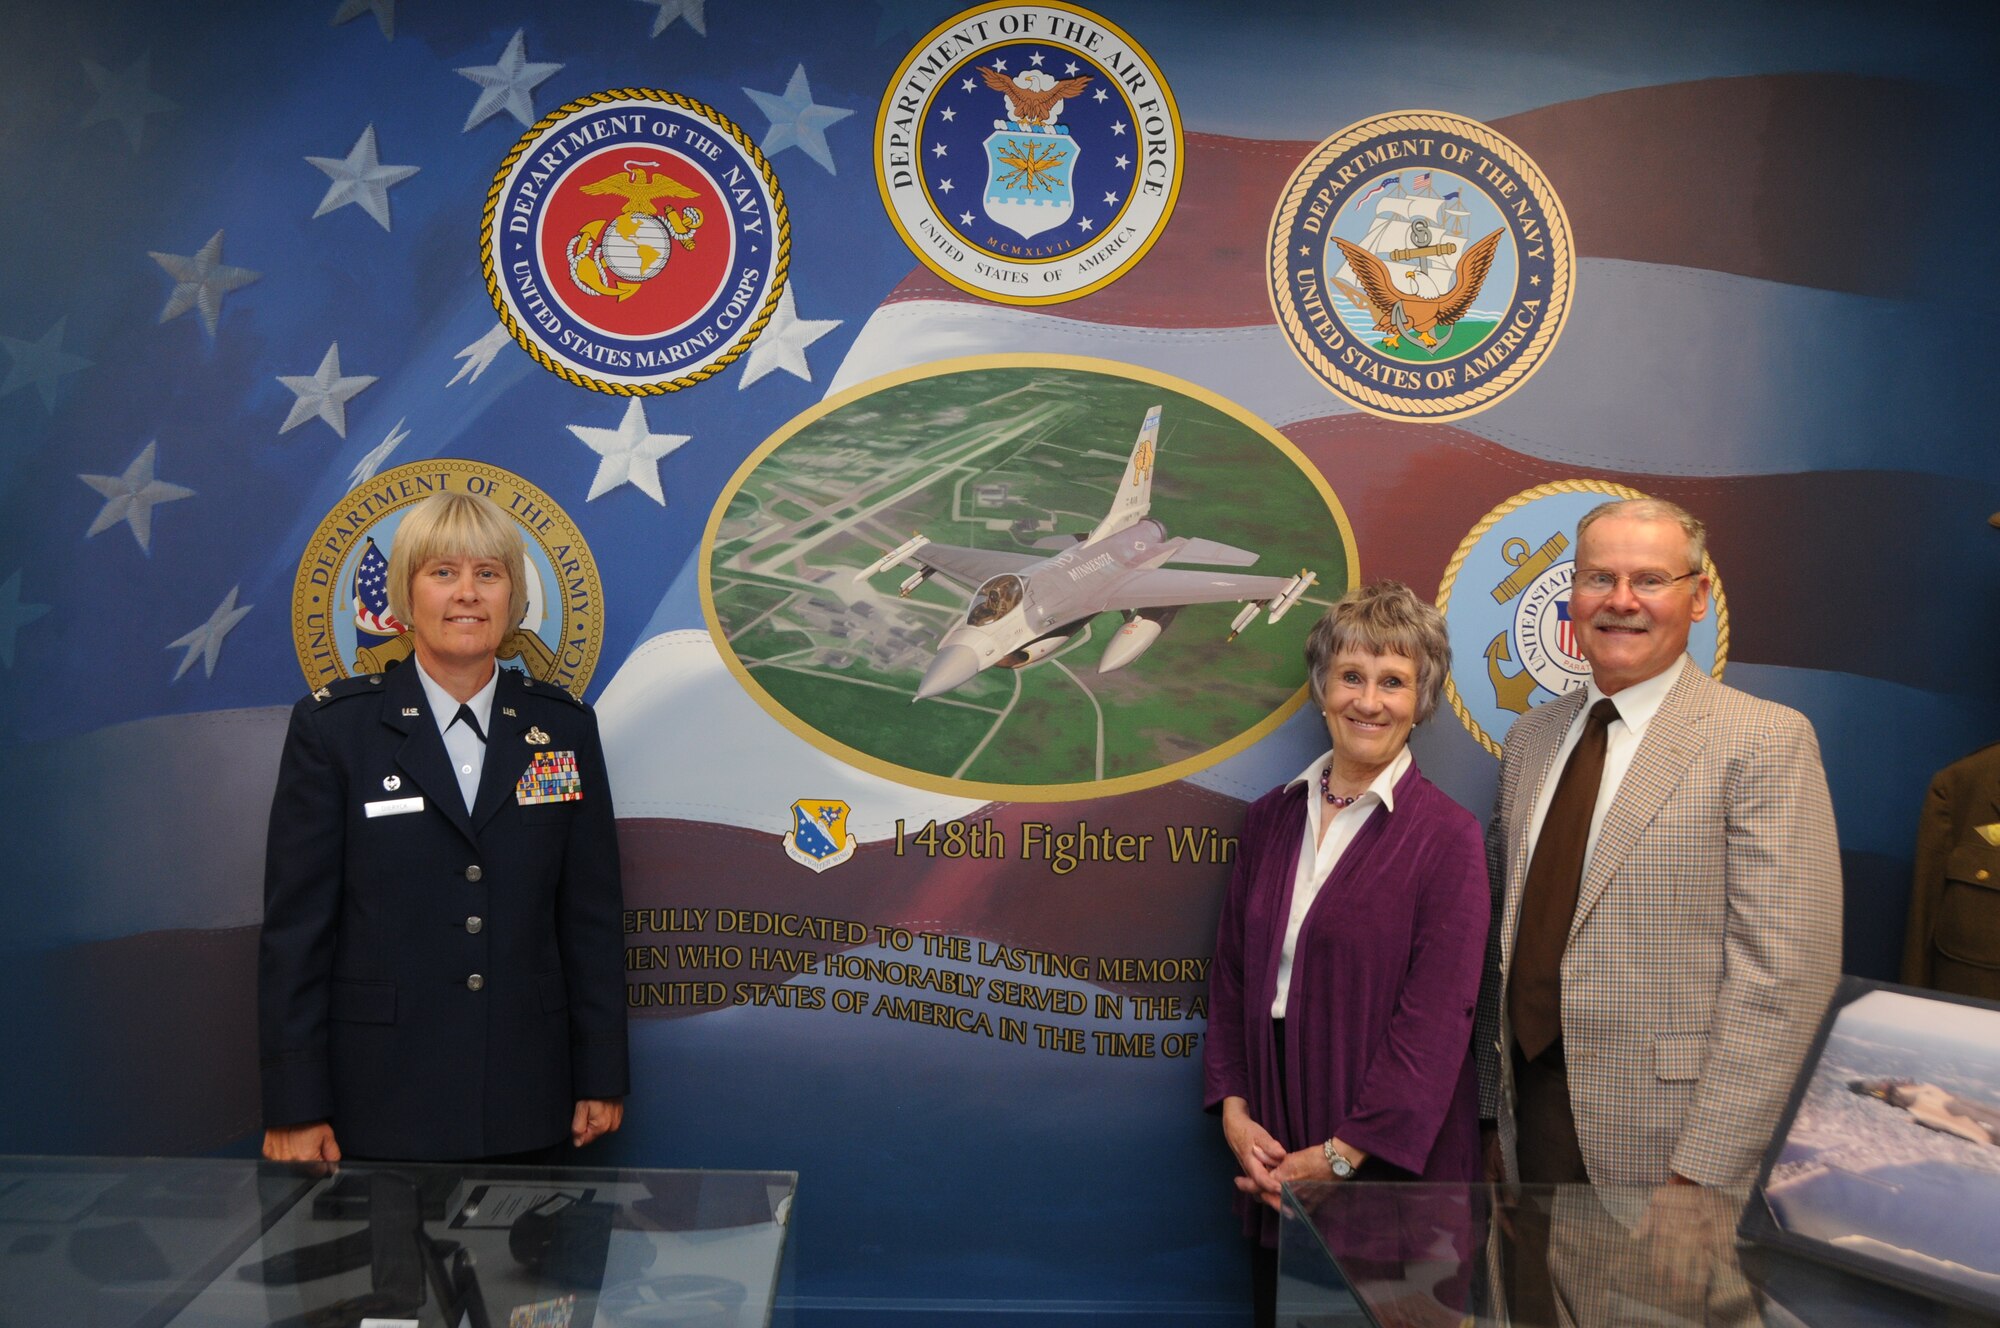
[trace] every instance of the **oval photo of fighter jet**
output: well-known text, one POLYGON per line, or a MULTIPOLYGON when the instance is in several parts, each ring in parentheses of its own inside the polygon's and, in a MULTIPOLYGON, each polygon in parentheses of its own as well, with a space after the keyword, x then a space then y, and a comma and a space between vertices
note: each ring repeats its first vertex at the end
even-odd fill
POLYGON ((1276 728, 1305 700, 1303 642, 1314 621, 1353 583, 1357 560, 1349 521, 1325 481, 1276 430, 1205 388, 1128 366, 1074 357, 1015 355, 951 361, 884 377, 837 395, 795 420, 752 454, 724 490, 704 536, 701 595, 710 628, 736 678, 781 722, 841 760, 901 782, 965 796, 1041 801, 1102 796, 1167 783, 1239 752, 1276 728))

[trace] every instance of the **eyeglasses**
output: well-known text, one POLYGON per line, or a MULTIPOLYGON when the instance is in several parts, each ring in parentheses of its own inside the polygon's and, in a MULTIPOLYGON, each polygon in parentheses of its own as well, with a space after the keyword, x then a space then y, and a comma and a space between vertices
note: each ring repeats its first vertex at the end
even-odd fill
POLYGON ((1606 570, 1592 568, 1579 571, 1572 582, 1572 595, 1603 597, 1613 594, 1621 581, 1628 584, 1633 594, 1640 599, 1652 599, 1663 595, 1677 583, 1702 574, 1698 571, 1691 571, 1674 577, 1658 571, 1644 571, 1627 575, 1606 570))

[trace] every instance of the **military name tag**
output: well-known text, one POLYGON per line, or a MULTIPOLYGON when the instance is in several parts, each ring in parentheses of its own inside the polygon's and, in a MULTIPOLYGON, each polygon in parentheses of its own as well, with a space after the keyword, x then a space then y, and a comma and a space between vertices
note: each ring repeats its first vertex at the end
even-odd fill
POLYGON ((418 812, 423 809, 424 804, 422 796, 406 798, 374 801, 363 804, 367 817, 373 818, 418 812))
POLYGON ((574 751, 543 751, 534 753, 531 764, 518 782, 516 792, 517 802, 524 806, 581 799, 583 791, 574 751))

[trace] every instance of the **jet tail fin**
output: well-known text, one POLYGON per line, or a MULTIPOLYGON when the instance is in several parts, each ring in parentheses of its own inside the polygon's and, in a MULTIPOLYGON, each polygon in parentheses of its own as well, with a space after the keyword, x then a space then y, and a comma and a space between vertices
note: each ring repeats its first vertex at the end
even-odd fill
POLYGON ((1091 542, 1127 528, 1144 518, 1150 510, 1150 492, 1162 406, 1155 405, 1149 409, 1141 427, 1116 495, 1108 511, 1088 537, 1091 542))

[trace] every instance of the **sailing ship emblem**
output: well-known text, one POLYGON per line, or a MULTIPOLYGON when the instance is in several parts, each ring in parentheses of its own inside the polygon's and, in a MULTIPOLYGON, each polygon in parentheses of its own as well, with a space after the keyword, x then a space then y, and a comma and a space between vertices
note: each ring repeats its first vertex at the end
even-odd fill
POLYGON ((1574 245, 1560 201, 1535 163, 1487 125, 1439 112, 1408 111, 1362 120, 1321 143, 1293 175, 1280 199, 1268 247, 1270 292, 1279 323, 1294 351, 1327 386, 1364 410, 1394 419, 1447 420, 1485 408, 1520 387, 1551 351, 1571 307, 1575 277, 1574 245))

